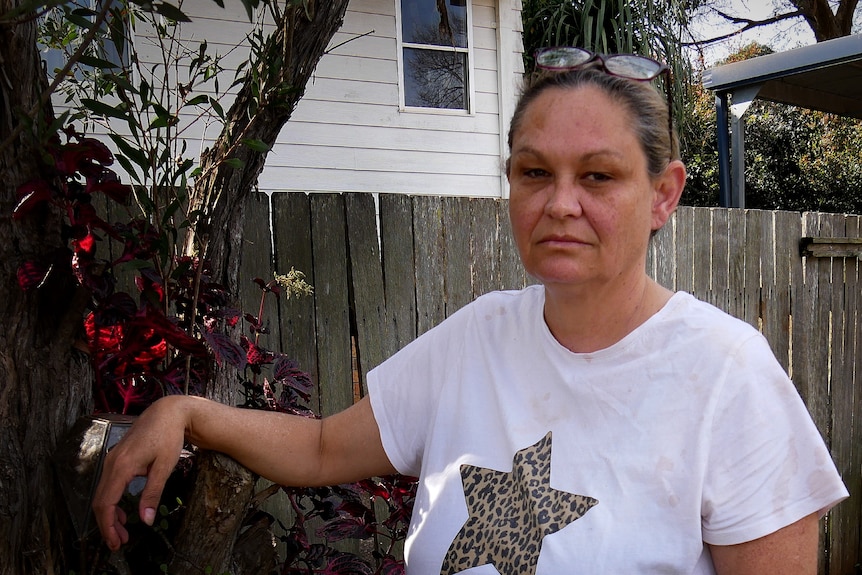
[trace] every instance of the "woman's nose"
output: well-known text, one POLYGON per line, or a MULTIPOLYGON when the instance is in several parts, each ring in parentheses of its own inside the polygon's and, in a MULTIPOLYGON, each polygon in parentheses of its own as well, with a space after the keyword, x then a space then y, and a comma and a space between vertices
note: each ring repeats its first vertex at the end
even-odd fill
POLYGON ((549 189, 549 193, 545 207, 545 212, 550 216, 558 218, 573 217, 577 217, 582 214, 581 195, 583 191, 579 185, 567 179, 557 178, 549 189))

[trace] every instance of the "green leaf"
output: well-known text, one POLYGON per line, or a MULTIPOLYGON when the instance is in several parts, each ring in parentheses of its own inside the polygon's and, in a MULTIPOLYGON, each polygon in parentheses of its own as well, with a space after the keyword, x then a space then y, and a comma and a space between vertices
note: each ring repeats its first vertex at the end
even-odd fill
POLYGON ((240 142, 245 145, 255 152, 265 153, 270 152, 271 146, 262 141, 258 139, 244 139, 240 142))
POLYGON ((194 106, 202 104, 209 102, 209 98, 207 95, 201 94, 185 102, 184 106, 194 106))
POLYGON ((82 29, 88 31, 93 28, 93 23, 90 19, 90 16, 86 13, 92 11, 87 11, 82 15, 80 9, 69 13, 65 16, 68 21, 82 29))
POLYGON ((162 116, 164 115, 159 115, 151 122, 148 128, 150 130, 168 127, 175 124, 179 121, 177 117, 172 115, 162 116))
POLYGON ((131 94, 137 94, 138 90, 129 82, 127 78, 121 75, 115 74, 106 74, 104 78, 114 83, 119 88, 131 94))
POLYGON ((132 179, 136 182, 141 183, 140 178, 136 170, 134 165, 130 162, 128 158, 121 154, 117 154, 116 158, 118 162, 132 179))
POLYGON ((135 196, 137 201, 141 206, 145 213, 150 214, 154 213, 155 209, 155 206, 145 189, 137 188, 135 190, 135 196))
POLYGON ((98 100, 83 98, 81 101, 82 105, 89 110, 97 115, 116 118, 121 120, 128 121, 129 118, 127 113, 119 107, 115 107, 98 100))
POLYGON ((238 158, 231 158, 223 161, 224 164, 232 168, 237 169, 241 169, 245 166, 245 162, 238 158))
POLYGON ((167 207, 162 217, 162 222, 163 226, 167 226, 173 216, 179 209, 181 207, 179 201, 173 200, 167 207))
POLYGON ((171 116, 170 112, 163 106, 157 102, 152 102, 152 106, 157 115, 162 116, 171 116))
POLYGON ((241 0, 243 5, 246 9, 249 21, 253 21, 253 12, 259 3, 258 0, 241 0))
POLYGON ((216 98, 210 97, 210 103, 218 117, 223 120, 227 119, 226 118, 222 106, 216 98))
POLYGON ((147 104, 150 96, 151 90, 149 83, 144 80, 142 80, 140 84, 140 97, 142 102, 147 104))
POLYGON ((149 170, 150 166, 146 153, 142 150, 131 145, 123 138, 115 134, 110 134, 109 136, 121 153, 134 163, 141 167, 143 172, 145 173, 149 170))
POLYGON ((82 55, 79 60, 81 64, 100 69, 117 69, 121 67, 119 64, 106 60, 92 56, 82 55))
POLYGON ((163 2, 155 5, 155 11, 168 19, 178 22, 191 22, 191 19, 177 7, 171 4, 163 2))

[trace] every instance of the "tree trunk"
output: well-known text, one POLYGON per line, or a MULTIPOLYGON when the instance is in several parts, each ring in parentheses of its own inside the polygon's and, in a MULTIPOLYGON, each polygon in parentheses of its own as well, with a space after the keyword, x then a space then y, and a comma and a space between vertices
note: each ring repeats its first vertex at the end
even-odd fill
POLYGON ((849 35, 852 30, 853 17, 858 0, 841 0, 837 10, 834 14, 828 0, 793 0, 793 4, 802 14, 814 33, 817 42, 833 39, 849 35))
MULTIPOLYGON (((80 415, 92 411, 90 377, 87 357, 73 350, 75 339, 80 335, 85 297, 76 291, 70 274, 59 268, 40 289, 25 293, 19 288, 16 277, 18 267, 23 261, 49 259, 62 244, 60 215, 46 210, 21 222, 12 222, 11 213, 17 202, 16 187, 38 175, 39 142, 37 121, 32 128, 21 131, 0 153, 0 275, 0 451, 0 575, 62 573, 78 568, 77 559, 66 556, 71 531, 63 497, 58 494, 51 459, 56 444, 80 415)), ((26 113, 38 109, 42 123, 53 118, 50 104, 40 106, 39 100, 47 85, 35 43, 35 17, 26 23, 0 25, 0 142, 7 141, 26 113)), ((0 15, 22 3, 18 0, 0 0, 0 15)))
MULTIPOLYGON (((62 214, 47 210, 21 222, 11 222, 17 186, 39 175, 37 160, 41 147, 37 129, 52 119, 50 102, 39 103, 48 86, 36 47, 34 14, 28 19, 0 25, 0 142, 12 141, 0 150, 0 239, 0 410, 0 575, 65 574, 70 571, 89 572, 89 568, 67 552, 73 542, 64 501, 58 494, 51 459, 55 446, 79 416, 92 411, 91 377, 88 360, 73 347, 80 334, 86 294, 76 289, 67 265, 58 265, 48 281, 34 292, 22 292, 17 283, 17 268, 23 261, 48 259, 64 244, 61 235, 62 214), (36 109, 42 119, 10 140, 11 133, 36 109)), ((308 0, 303 7, 287 9, 279 30, 268 44, 269 56, 282 62, 277 85, 259 105, 258 113, 249 122, 247 110, 253 91, 246 83, 229 114, 231 121, 216 145, 201 158, 205 176, 197 181, 191 203, 203 211, 206 227, 198 238, 218 280, 238 294, 238 258, 243 216, 241 206, 261 173, 266 154, 235 143, 237 138, 261 140, 271 146, 302 95, 307 82, 328 42, 341 24, 348 0, 325 2, 308 0), (223 162, 231 157, 242 161, 244 168, 232 168, 223 162)), ((252 475, 222 456, 204 454, 181 532, 170 573, 198 573, 209 565, 215 573, 234 572, 230 555, 255 485, 252 475)), ((219 370, 206 395, 224 402, 234 402, 236 378, 229 370, 219 370)), ((0 15, 18 6, 22 0, 0 0, 0 15)))
MULTIPOLYGON (((196 228, 197 236, 190 239, 186 249, 191 252, 199 248, 212 267, 213 277, 238 297, 240 281, 251 281, 239 277, 240 252, 244 215, 244 201, 255 187, 267 154, 243 145, 236 145, 237 139, 261 141, 271 147, 304 93, 305 86, 332 37, 341 25, 348 0, 319 1, 311 0, 306 8, 297 7, 286 9, 276 33, 267 44, 267 63, 281 59, 283 65, 268 95, 258 102, 258 112, 250 120, 248 111, 254 89, 246 82, 228 113, 229 122, 218 140, 201 158, 203 176, 196 181, 190 205, 205 215, 204 225, 196 228), (239 159, 244 167, 240 170, 224 162, 229 159, 239 159)), ((198 476, 191 496, 190 511, 185 514, 180 536, 175 543, 176 557, 169 568, 171 573, 197 575, 203 567, 212 566, 214 573, 235 572, 232 562, 233 546, 253 494, 255 479, 248 471, 226 462, 223 455, 205 453, 200 456, 198 476)), ((232 368, 218 368, 207 390, 207 397, 226 403, 235 402, 238 379, 232 368)))

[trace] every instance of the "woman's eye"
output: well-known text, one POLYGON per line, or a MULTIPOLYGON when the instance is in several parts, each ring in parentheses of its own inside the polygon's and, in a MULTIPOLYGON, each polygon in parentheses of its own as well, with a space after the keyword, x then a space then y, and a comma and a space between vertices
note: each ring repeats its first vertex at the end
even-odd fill
POLYGON ((550 174, 543 169, 537 168, 533 168, 531 169, 525 169, 523 173, 528 178, 536 178, 545 177, 550 174))
POLYGON ((608 181, 614 179, 610 175, 606 173, 596 172, 593 172, 586 174, 586 179, 596 182, 603 182, 608 181))

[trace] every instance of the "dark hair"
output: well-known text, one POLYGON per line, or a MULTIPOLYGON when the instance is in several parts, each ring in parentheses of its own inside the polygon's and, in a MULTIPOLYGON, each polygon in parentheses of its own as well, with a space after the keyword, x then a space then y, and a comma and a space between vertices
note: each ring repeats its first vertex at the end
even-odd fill
MULTIPOLYGON (((594 86, 604 91, 610 98, 626 107, 634 120, 633 128, 647 159, 647 169, 654 178, 660 175, 667 166, 671 159, 679 159, 679 148, 677 136, 669 133, 668 105, 665 99, 651 83, 626 79, 611 75, 597 69, 587 68, 563 72, 543 73, 526 82, 512 118, 508 135, 508 146, 511 153, 514 136, 520 126, 527 108, 541 94, 549 88, 574 89, 585 86, 594 86)), ((506 162, 507 173, 510 162, 506 162)))

